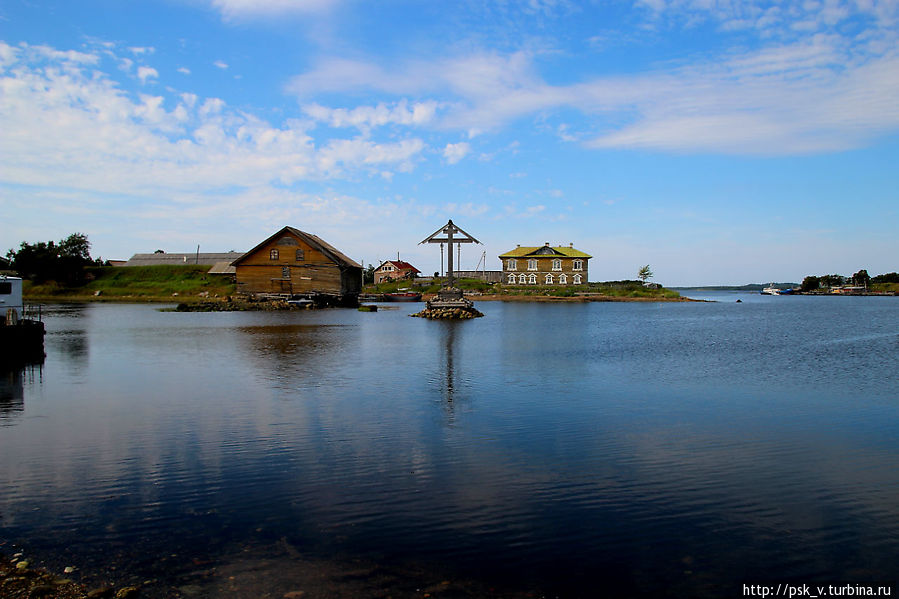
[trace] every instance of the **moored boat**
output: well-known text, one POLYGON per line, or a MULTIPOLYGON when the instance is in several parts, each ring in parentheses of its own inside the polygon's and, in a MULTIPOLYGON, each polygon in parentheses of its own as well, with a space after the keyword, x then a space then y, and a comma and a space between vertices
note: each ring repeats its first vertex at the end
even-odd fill
POLYGON ((15 277, 0 276, 0 361, 0 366, 4 366, 10 363, 27 363, 42 362, 44 357, 44 339, 45 331, 43 321, 25 318, 22 290, 22 279, 15 277))
POLYGON ((400 292, 383 294, 386 301, 397 302, 416 302, 421 301, 422 294, 417 292, 400 292))

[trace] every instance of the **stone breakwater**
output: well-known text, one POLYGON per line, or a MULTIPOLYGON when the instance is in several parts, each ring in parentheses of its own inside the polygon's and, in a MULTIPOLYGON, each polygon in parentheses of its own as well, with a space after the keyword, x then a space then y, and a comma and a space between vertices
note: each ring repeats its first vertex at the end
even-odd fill
POLYGON ((455 308, 431 308, 429 307, 417 313, 411 314, 412 317, 419 317, 431 319, 439 319, 454 320, 471 319, 484 316, 480 311, 472 307, 466 308, 459 307, 455 308))

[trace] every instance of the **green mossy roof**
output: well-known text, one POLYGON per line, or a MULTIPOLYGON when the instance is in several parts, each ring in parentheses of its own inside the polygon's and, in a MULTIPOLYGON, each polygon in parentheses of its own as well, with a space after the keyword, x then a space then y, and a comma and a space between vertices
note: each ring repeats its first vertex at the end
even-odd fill
MULTIPOLYGON (((499 258, 516 258, 529 257, 539 250, 547 246, 521 246, 500 255, 499 258)), ((575 258, 592 258, 592 256, 586 253, 568 246, 548 246, 562 257, 575 258)), ((540 258, 543 257, 553 258, 553 254, 538 254, 532 257, 540 258)))

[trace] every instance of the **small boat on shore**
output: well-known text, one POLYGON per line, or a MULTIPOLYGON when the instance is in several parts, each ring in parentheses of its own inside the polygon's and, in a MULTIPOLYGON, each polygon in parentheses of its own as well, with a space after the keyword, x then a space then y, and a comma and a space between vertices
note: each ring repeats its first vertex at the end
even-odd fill
POLYGON ((385 301, 394 302, 416 302, 421 301, 422 295, 421 293, 408 291, 399 291, 401 292, 383 294, 385 301))

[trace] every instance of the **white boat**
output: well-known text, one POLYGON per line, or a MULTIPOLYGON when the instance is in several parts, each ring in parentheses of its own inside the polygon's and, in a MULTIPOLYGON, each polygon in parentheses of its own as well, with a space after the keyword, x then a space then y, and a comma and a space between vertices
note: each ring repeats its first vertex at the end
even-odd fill
POLYGON ((781 294, 781 290, 772 286, 768 286, 768 287, 763 288, 760 293, 764 295, 779 295, 781 294))
POLYGON ((23 283, 21 278, 16 277, 0 276, 0 366, 23 363, 42 362, 44 355, 43 344, 45 331, 43 321, 25 318, 22 287, 23 283))

